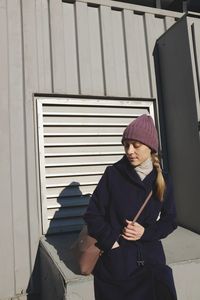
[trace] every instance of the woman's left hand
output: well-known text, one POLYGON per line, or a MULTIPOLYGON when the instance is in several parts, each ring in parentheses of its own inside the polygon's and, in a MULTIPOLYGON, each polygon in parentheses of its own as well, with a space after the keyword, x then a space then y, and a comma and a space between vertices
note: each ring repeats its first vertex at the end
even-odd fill
POLYGON ((124 227, 122 237, 127 240, 130 240, 135 241, 140 239, 144 233, 145 229, 143 226, 136 222, 133 225, 132 221, 126 220, 127 224, 128 225, 124 227))

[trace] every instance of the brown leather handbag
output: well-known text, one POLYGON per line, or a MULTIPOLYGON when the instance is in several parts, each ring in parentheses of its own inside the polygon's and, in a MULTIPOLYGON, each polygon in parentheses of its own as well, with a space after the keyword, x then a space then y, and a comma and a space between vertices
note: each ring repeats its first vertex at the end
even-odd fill
POLYGON ((102 252, 99 248, 95 246, 97 240, 88 234, 87 225, 85 225, 81 231, 79 235, 78 239, 76 242, 76 254, 78 261, 80 269, 81 274, 84 275, 90 275, 92 272, 96 264, 98 259, 102 252))
MULTIPOLYGON (((92 272, 97 262, 99 257, 103 252, 99 248, 95 246, 97 240, 89 235, 88 236, 87 226, 84 226, 80 233, 77 241, 76 242, 76 247, 75 245, 76 250, 76 254, 79 264, 81 274, 86 275, 90 275, 92 272)), ((152 191, 150 191, 143 204, 134 218, 132 222, 136 222, 149 200, 152 195, 152 191)))

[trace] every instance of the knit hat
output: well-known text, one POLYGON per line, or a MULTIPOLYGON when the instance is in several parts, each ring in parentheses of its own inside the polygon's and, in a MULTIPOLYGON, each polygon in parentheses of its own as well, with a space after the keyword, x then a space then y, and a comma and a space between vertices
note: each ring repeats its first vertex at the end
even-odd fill
POLYGON ((129 124, 126 128, 123 133, 122 139, 122 143, 126 140, 135 140, 144 144, 150 148, 155 152, 158 152, 158 136, 157 131, 152 118, 149 115, 143 114, 129 124))

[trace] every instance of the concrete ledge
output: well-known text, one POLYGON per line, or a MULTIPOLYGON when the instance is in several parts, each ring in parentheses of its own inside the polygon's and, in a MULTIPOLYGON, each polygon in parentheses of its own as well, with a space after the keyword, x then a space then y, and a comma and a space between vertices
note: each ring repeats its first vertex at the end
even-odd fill
POLYGON ((180 227, 167 238, 162 241, 165 250, 167 262, 173 270, 174 278, 178 296, 178 300, 200 300, 200 285, 199 281, 200 275, 200 235, 180 227))
MULTIPOLYGON (((78 300, 94 300, 93 283, 93 276, 83 276, 79 274, 79 270, 72 251, 70 249, 77 237, 77 233, 67 234, 55 235, 41 238, 40 247, 41 272, 42 300, 53 300, 57 299, 78 300)), ((171 266, 173 270, 178 297, 178 300, 200 300, 200 286, 199 282, 200 274, 200 236, 186 229, 179 227, 176 231, 163 241, 167 260, 167 263, 171 266)))

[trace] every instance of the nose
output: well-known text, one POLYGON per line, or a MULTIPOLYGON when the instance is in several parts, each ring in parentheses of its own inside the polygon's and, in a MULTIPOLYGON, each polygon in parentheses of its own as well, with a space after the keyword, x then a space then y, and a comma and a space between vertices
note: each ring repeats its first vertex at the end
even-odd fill
POLYGON ((129 144, 129 146, 127 150, 127 154, 130 154, 128 155, 133 154, 134 154, 135 150, 134 146, 131 144, 129 144))

